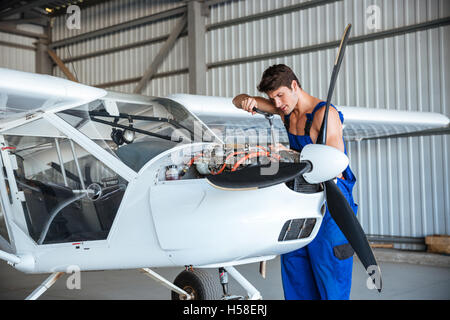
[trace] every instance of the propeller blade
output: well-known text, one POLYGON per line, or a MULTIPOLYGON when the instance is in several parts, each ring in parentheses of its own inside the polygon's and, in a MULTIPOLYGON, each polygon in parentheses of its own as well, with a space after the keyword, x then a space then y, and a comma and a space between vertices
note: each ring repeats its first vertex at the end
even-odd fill
POLYGON ((352 247, 374 283, 379 292, 381 292, 381 271, 366 237, 364 232, 348 202, 333 180, 329 180, 324 183, 328 210, 339 228, 347 239, 352 247), (374 272, 378 272, 377 277, 372 277, 374 272))
MULTIPOLYGON (((347 200, 332 179, 324 183, 325 195, 327 203, 327 207, 331 216, 350 244, 353 248, 369 275, 372 279, 376 288, 381 292, 381 272, 371 248, 368 242, 364 232, 347 200), (373 277, 373 273, 377 273, 377 277, 373 277)), ((350 23, 346 28, 343 35, 333 69, 328 92, 325 111, 322 124, 315 144, 326 144, 328 114, 331 101, 337 78, 343 59, 351 27, 350 23)))
POLYGON ((261 175, 261 170, 270 166, 265 165, 249 167, 236 171, 230 172, 226 172, 216 175, 211 175, 206 177, 208 182, 215 187, 228 190, 247 190, 264 188, 268 187, 292 180, 298 176, 310 170, 311 168, 311 163, 304 161, 306 162, 294 163, 288 163, 282 162, 278 163, 279 167, 277 173, 273 175, 261 175))
POLYGON ((351 28, 352 24, 348 24, 346 28, 343 35, 333 69, 328 92, 325 111, 321 128, 319 132, 318 137, 316 141, 317 144, 326 144, 328 114, 332 96, 334 91, 335 85, 340 68, 343 59, 351 28))

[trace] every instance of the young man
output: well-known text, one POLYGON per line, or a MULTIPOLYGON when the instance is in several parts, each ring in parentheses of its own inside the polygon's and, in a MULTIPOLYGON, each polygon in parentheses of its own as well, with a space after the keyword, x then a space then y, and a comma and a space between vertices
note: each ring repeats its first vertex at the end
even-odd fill
MULTIPOLYGON (((354 251, 330 215, 327 209, 317 236, 308 246, 281 256, 281 266, 284 294, 286 299, 331 299, 348 300, 350 295, 353 257, 354 251)), ((268 95, 268 99, 260 97, 252 97, 246 94, 240 94, 233 99, 234 106, 254 114, 253 107, 274 114, 280 115, 285 124, 291 148, 300 152, 305 145, 316 142, 322 123, 326 102, 310 95, 303 90, 298 79, 290 68, 285 65, 279 64, 270 67, 264 71, 258 90, 268 95)), ((327 144, 346 153, 342 130, 343 115, 331 104, 328 115, 327 144)), ((356 179, 349 167, 337 177, 337 185, 343 193, 356 214, 358 206, 353 202, 352 191, 356 179)))

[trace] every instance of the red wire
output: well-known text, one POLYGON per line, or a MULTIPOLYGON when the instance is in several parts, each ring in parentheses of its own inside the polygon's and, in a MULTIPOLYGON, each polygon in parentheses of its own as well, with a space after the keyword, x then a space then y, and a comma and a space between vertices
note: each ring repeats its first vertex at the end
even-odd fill
MULTIPOLYGON (((246 160, 252 157, 252 158, 255 157, 263 155, 272 157, 272 158, 276 155, 272 155, 268 152, 262 153, 264 152, 259 152, 255 153, 252 153, 248 154, 237 161, 235 165, 233 167, 231 171, 235 171, 239 166, 240 165, 246 160)), ((277 154, 275 158, 279 157, 278 158, 279 160, 280 156, 278 155, 277 154)))
POLYGON ((244 152, 235 152, 227 156, 224 162, 224 163, 220 169, 216 172, 212 171, 211 174, 216 175, 222 173, 224 169, 225 169, 227 164, 226 161, 231 157, 236 155, 246 153, 244 152))
MULTIPOLYGON (((278 154, 271 154, 267 150, 267 149, 261 146, 256 146, 256 147, 261 149, 265 151, 263 152, 256 152, 250 153, 241 158, 236 162, 231 171, 236 171, 237 168, 247 159, 259 156, 269 156, 278 160, 281 158, 278 154)), ((226 167, 227 164, 227 160, 236 155, 243 154, 245 154, 245 152, 234 152, 226 157, 224 163, 220 169, 216 172, 212 171, 211 172, 212 175, 216 175, 222 173, 226 167)), ((194 162, 196 160, 200 157, 203 156, 203 153, 197 155, 190 160, 188 164, 189 168, 194 162)))

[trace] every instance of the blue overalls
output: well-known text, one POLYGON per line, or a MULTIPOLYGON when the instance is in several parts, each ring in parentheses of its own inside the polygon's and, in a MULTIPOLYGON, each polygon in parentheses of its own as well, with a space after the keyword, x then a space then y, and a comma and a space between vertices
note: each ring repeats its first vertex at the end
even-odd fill
MULTIPOLYGON (((319 232, 313 241, 306 246, 295 251, 281 255, 281 270, 285 300, 314 300, 318 299, 327 300, 348 300, 350 295, 353 259, 353 250, 344 236, 332 218, 327 207, 319 232)), ((296 135, 289 133, 289 115, 285 116, 285 122, 291 148, 300 152, 305 145, 313 143, 309 135, 309 131, 316 111, 327 104, 321 101, 314 109, 312 113, 306 115, 305 135, 296 135)), ((337 179, 337 185, 342 192, 356 214, 358 206, 353 202, 352 191, 356 178, 348 165, 343 174, 344 179, 337 179)), ((342 124, 344 120, 342 113, 338 111, 342 124)))

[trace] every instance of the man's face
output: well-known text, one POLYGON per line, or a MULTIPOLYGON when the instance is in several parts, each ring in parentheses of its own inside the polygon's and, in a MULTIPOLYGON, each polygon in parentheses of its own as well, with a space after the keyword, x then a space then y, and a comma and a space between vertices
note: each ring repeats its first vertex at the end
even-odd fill
POLYGON ((294 88, 290 89, 287 86, 283 86, 275 90, 266 93, 267 94, 272 103, 286 115, 291 113, 295 107, 298 101, 298 96, 294 88))

